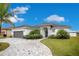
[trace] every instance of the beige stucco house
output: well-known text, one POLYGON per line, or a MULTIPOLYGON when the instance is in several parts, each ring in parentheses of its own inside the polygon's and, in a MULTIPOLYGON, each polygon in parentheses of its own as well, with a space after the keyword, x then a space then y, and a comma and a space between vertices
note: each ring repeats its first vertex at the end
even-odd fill
POLYGON ((68 32, 69 32, 70 36, 75 36, 73 37, 77 36, 77 32, 75 31, 70 31, 70 27, 65 25, 61 25, 51 24, 42 24, 44 25, 40 25, 40 31, 43 36, 43 37, 47 37, 51 35, 56 35, 59 29, 60 30, 64 30, 68 32))
POLYGON ((77 32, 73 31, 75 32, 71 31, 68 30, 70 30, 70 27, 65 25, 61 25, 49 24, 41 24, 39 27, 38 25, 37 28, 36 27, 36 26, 31 27, 32 26, 20 26, 13 28, 6 28, 2 29, 2 33, 8 35, 6 36, 11 36, 19 38, 21 38, 26 35, 28 35, 33 29, 34 31, 34 27, 35 29, 39 29, 40 30, 40 34, 44 37, 47 37, 51 35, 56 35, 57 31, 62 29, 67 31, 68 32, 69 32, 70 36, 77 36, 77 32))

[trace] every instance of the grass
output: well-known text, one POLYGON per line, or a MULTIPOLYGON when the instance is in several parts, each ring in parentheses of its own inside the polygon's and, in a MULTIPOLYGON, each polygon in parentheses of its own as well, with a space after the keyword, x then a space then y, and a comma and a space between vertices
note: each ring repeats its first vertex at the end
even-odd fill
POLYGON ((9 43, 1 42, 0 43, 0 51, 2 51, 9 47, 9 43))
POLYGON ((74 38, 66 39, 47 39, 40 41, 44 44, 49 48, 50 48, 51 51, 53 55, 58 56, 79 56, 79 37, 72 37, 74 38))
POLYGON ((0 35, 0 39, 4 38, 3 35, 0 35))

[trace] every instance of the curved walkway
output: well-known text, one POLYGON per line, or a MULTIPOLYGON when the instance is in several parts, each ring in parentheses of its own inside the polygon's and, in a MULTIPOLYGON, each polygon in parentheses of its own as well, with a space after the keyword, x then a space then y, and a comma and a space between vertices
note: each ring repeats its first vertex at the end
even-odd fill
POLYGON ((18 38, 8 38, 4 39, 0 39, 0 42, 6 42, 10 43, 10 47, 1 52, 0 51, 0 56, 52 56, 52 54, 49 48, 41 43, 40 40, 29 40, 18 38))

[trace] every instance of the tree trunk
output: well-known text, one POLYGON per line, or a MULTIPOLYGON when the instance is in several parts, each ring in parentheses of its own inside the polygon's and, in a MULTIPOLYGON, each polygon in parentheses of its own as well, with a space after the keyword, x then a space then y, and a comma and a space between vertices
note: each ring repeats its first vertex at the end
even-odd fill
POLYGON ((1 30, 2 32, 1 26, 1 22, 0 25, 0 36, 1 34, 1 30))
POLYGON ((0 21, 0 34, 1 36, 2 28, 2 21, 0 21))

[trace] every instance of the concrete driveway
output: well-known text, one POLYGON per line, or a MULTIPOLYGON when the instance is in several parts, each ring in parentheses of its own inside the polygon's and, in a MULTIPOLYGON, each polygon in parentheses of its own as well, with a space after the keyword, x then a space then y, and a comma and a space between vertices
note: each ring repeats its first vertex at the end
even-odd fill
POLYGON ((0 51, 0 56, 52 56, 52 54, 49 48, 41 43, 40 40, 29 40, 18 38, 8 38, 4 39, 0 39, 0 42, 6 42, 10 43, 10 47, 1 52, 0 51))

